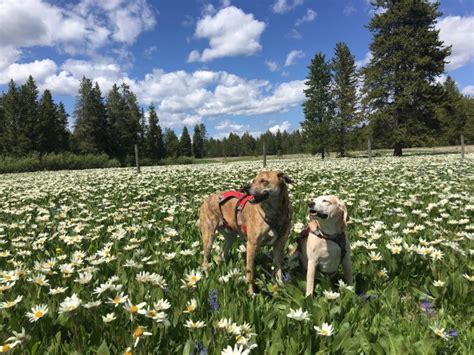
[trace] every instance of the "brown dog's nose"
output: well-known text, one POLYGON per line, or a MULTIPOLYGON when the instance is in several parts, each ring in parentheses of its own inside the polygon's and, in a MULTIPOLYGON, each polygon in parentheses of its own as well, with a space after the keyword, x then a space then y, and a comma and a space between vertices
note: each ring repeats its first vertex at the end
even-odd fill
POLYGON ((315 204, 315 203, 316 202, 312 201, 308 203, 308 207, 311 209, 314 208, 315 204))

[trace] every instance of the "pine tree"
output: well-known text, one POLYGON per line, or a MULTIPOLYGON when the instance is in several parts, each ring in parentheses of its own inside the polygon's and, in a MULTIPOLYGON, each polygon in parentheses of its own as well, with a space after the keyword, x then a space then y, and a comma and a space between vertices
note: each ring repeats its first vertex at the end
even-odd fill
POLYGON ((83 77, 80 84, 78 97, 76 99, 75 109, 74 114, 76 118, 74 132, 73 136, 75 148, 79 153, 99 153, 107 151, 107 114, 100 89, 97 83, 93 87, 91 79, 83 77))
POLYGON ((107 128, 108 126, 107 135, 108 146, 107 153, 111 156, 116 157, 120 157, 124 155, 121 148, 120 133, 121 126, 121 121, 125 113, 125 104, 122 99, 118 86, 114 84, 109 92, 107 96, 106 104, 107 116, 107 128))
POLYGON ((180 143, 174 131, 166 127, 164 136, 166 156, 170 158, 175 158, 179 156, 180 152, 180 143))
POLYGON ((156 113, 154 105, 150 105, 149 110, 149 115, 148 120, 149 122, 145 140, 146 140, 147 151, 149 156, 152 160, 162 160, 165 156, 165 149, 163 140, 163 136, 161 128, 158 123, 158 117, 156 113))
POLYGON ((192 145, 188 130, 186 126, 184 126, 183 129, 180 139, 179 146, 179 155, 188 157, 192 156, 192 145))
POLYGON ((323 159, 328 148, 329 141, 328 137, 330 122, 333 111, 330 88, 331 78, 330 65, 326 62, 324 54, 320 52, 315 55, 310 64, 309 69, 308 79, 305 83, 307 87, 304 92, 307 99, 303 104, 305 119, 301 124, 312 154, 316 154, 319 150, 323 159))
POLYGON ((199 126, 201 143, 202 144, 201 147, 202 157, 206 157, 208 153, 208 142, 207 131, 205 126, 202 122, 199 126))
POLYGON ((49 90, 45 90, 42 96, 39 104, 37 134, 38 132, 37 141, 37 150, 42 154, 58 151, 59 137, 59 129, 58 125, 59 121, 56 106, 53 101, 51 93, 49 90))
POLYGON ((0 95, 0 155, 1 155, 5 154, 4 147, 5 142, 4 140, 6 125, 5 115, 5 111, 3 107, 3 101, 4 97, 3 92, 1 97, 0 95))
POLYGON ((62 102, 59 102, 57 109, 57 118, 58 140, 58 144, 57 151, 62 152, 69 150, 69 144, 70 132, 68 126, 68 115, 62 102))
POLYGON ((30 75, 25 83, 20 87, 18 95, 19 103, 17 141, 16 145, 19 153, 24 154, 31 152, 38 149, 37 143, 38 135, 38 88, 32 76, 30 75))
POLYGON ((436 111, 437 112, 437 116, 440 122, 440 137, 439 145, 454 145, 458 144, 460 138, 460 134, 463 133, 465 122, 466 124, 467 119, 464 105, 463 96, 459 91, 455 82, 449 75, 443 85, 443 95, 442 100, 436 111))
POLYGON ((194 128, 194 130, 192 142, 192 148, 193 154, 195 158, 202 158, 204 154, 204 143, 201 131, 201 129, 200 125, 196 124, 194 128))
POLYGON ((450 48, 443 46, 443 42, 439 40, 439 31, 435 27, 437 17, 441 15, 438 2, 433 3, 427 0, 375 0, 373 2, 377 10, 368 27, 374 36, 370 48, 373 57, 364 71, 364 102, 367 108, 374 136, 379 141, 390 141, 394 149, 394 156, 401 156, 403 146, 430 144, 439 126, 433 110, 440 97, 440 87, 436 85, 435 79, 444 72, 445 59, 450 53, 450 48))
POLYGON ((357 101, 356 94, 356 83, 357 81, 354 57, 351 53, 349 47, 343 42, 336 43, 335 55, 332 61, 331 66, 334 73, 334 79, 332 93, 334 104, 334 110, 335 116, 331 128, 331 134, 334 145, 341 156, 345 156, 348 142, 347 134, 355 123, 356 115, 356 105, 357 101))
POLYGON ((20 155, 25 153, 24 147, 27 143, 26 137, 23 135, 23 131, 21 130, 20 115, 19 116, 20 108, 19 91, 14 81, 10 80, 7 93, 3 96, 4 128, 3 139, 4 143, 3 148, 5 153, 9 155, 20 155))

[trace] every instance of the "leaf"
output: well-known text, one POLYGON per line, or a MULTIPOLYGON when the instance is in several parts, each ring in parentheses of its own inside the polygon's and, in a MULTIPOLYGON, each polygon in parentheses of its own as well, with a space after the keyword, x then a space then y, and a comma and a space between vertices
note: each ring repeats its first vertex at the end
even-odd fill
POLYGON ((105 340, 104 340, 97 350, 97 355, 109 355, 110 353, 108 346, 105 340))
POLYGON ((183 355, 187 355, 191 354, 191 349, 193 345, 193 343, 192 339, 188 339, 183 349, 183 355))

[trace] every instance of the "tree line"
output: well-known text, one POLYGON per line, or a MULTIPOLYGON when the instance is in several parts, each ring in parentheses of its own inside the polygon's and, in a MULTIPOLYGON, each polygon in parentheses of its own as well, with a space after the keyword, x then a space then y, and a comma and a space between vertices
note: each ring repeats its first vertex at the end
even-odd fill
POLYGON ((151 162, 182 157, 192 157, 196 158, 253 155, 261 154, 263 142, 265 141, 267 154, 278 155, 304 152, 303 136, 299 130, 290 133, 278 131, 274 133, 268 131, 256 138, 247 132, 241 136, 232 133, 221 139, 209 138, 204 124, 196 124, 191 137, 187 127, 183 127, 179 138, 171 128, 162 128, 154 105, 149 105, 147 115, 139 104, 136 96, 127 84, 114 85, 104 98, 99 85, 84 76, 81 80, 74 108, 75 119, 73 133, 68 130, 68 116, 62 103, 54 103, 50 90, 45 90, 40 98, 34 78, 30 76, 26 82, 19 87, 11 79, 7 92, 0 96, 0 154, 10 156, 23 156, 35 152, 41 154, 69 152, 80 154, 99 154, 104 153, 125 165, 132 163, 135 143, 139 146, 141 158, 147 159, 151 162))
POLYGON ((464 133, 467 143, 474 143, 474 99, 460 93, 454 80, 449 75, 442 85, 437 79, 445 72, 446 59, 452 50, 441 42, 435 24, 440 15, 438 2, 423 0, 374 0, 375 12, 368 26, 373 35, 370 47, 372 58, 366 66, 358 69, 349 47, 342 42, 336 44, 333 58, 329 59, 321 52, 315 54, 310 63, 304 92, 306 99, 303 104, 304 119, 299 130, 291 132, 266 132, 256 137, 247 132, 242 135, 231 133, 225 138, 209 138, 204 124, 195 125, 192 138, 187 127, 183 127, 179 138, 171 128, 162 129, 155 107, 150 105, 145 113, 136 96, 127 84, 115 85, 104 97, 98 84, 85 77, 81 79, 73 114, 75 119, 73 133, 68 130, 68 116, 62 103, 54 103, 50 90, 45 90, 40 97, 35 81, 31 76, 19 88, 11 79, 7 91, 0 96, 0 155, 23 156, 33 152, 43 154, 69 151, 80 154, 105 154, 120 161, 124 165, 131 163, 135 144, 139 145, 141 157, 152 162, 181 157, 217 157, 261 154, 264 142, 269 155, 304 153, 320 154, 324 158, 330 151, 344 157, 351 150, 366 150, 367 139, 372 139, 374 148, 394 148, 394 155, 402 155, 402 147, 448 145, 459 144, 459 135, 464 133))

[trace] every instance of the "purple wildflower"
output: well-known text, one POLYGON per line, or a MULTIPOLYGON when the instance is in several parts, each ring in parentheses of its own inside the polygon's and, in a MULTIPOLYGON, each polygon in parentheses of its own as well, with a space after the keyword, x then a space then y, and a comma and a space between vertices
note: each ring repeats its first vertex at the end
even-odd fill
POLYGON ((458 333, 455 329, 451 329, 449 333, 449 336, 454 337, 458 337, 459 334, 458 333))
POLYGON ((209 293, 208 302, 208 303, 210 307, 213 311, 217 311, 220 309, 220 305, 218 301, 218 292, 216 288, 209 293))

